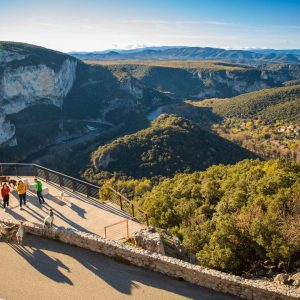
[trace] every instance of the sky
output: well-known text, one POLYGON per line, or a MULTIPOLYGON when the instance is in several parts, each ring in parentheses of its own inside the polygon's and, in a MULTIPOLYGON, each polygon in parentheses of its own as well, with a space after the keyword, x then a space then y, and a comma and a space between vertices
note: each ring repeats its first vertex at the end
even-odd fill
POLYGON ((15 0, 0 0, 0 40, 23 42, 38 45, 65 52, 74 51, 94 51, 108 49, 128 49, 149 46, 185 46, 214 47, 240 49, 258 48, 291 49, 300 48, 300 0, 154 0, 148 1, 140 0, 15 0))

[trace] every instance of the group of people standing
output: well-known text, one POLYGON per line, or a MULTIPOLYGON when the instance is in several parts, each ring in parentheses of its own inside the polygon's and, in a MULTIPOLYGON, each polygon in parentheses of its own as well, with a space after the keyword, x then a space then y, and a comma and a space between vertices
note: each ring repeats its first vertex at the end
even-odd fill
MULTIPOLYGON (((27 196, 27 185, 21 180, 19 180, 15 186, 19 197, 19 207, 21 211, 23 206, 27 206, 26 200, 27 196)), ((9 185, 5 182, 2 187, 1 190, 1 195, 3 199, 3 205, 4 209, 9 208, 9 202, 10 194, 11 190, 9 185)), ((42 193, 43 188, 42 186, 42 182, 36 178, 35 179, 35 190, 40 204, 46 203, 43 196, 42 193)))

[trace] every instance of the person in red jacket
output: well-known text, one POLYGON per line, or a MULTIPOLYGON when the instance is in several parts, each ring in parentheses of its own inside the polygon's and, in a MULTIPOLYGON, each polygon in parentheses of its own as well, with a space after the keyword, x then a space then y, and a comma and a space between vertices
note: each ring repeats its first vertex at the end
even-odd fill
POLYGON ((4 209, 9 206, 9 197, 10 189, 8 185, 6 184, 8 183, 4 183, 2 188, 1 190, 1 194, 3 198, 4 208, 4 209))

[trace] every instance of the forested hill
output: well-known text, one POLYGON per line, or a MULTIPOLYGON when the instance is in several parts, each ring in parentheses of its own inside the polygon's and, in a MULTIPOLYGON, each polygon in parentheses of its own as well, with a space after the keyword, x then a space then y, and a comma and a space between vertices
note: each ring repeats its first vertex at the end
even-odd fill
POLYGON ((294 85, 296 86, 291 86, 267 89, 241 95, 228 99, 222 99, 208 100, 197 103, 201 106, 205 106, 212 107, 213 112, 223 117, 232 117, 248 119, 251 118, 257 118, 261 117, 266 122, 273 122, 277 120, 300 121, 300 85, 294 85))
POLYGON ((134 134, 125 136, 115 140, 111 143, 101 147, 93 153, 92 158, 93 168, 86 172, 86 176, 90 179, 101 179, 110 178, 113 176, 121 176, 137 178, 152 178, 156 176, 171 176, 180 172, 191 172, 197 170, 203 170, 212 165, 217 164, 227 164, 234 163, 248 157, 254 157, 251 153, 230 142, 223 139, 210 132, 203 130, 192 122, 184 118, 174 115, 162 115, 152 123, 151 127, 140 131, 134 134))
POLYGON ((283 158, 300 162, 300 85, 295 85, 262 90, 245 94, 227 99, 210 99, 194 103, 188 102, 200 110, 205 109, 210 111, 211 116, 223 118, 223 121, 215 123, 212 127, 213 131, 226 139, 233 141, 265 158, 283 158))

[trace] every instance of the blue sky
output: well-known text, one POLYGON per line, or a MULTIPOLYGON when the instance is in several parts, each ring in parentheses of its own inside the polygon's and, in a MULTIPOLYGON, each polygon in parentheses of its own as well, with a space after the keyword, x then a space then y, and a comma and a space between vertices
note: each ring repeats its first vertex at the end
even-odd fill
POLYGON ((0 40, 7 40, 31 43, 62 51, 87 51, 117 48, 127 49, 135 47, 170 45, 205 46, 228 48, 274 48, 278 49, 291 48, 300 48, 300 0, 214 0, 153 0, 149 1, 137 0, 71 0, 0 0, 0 40))

